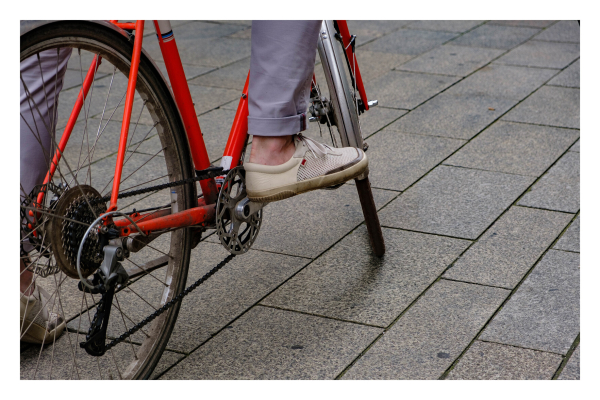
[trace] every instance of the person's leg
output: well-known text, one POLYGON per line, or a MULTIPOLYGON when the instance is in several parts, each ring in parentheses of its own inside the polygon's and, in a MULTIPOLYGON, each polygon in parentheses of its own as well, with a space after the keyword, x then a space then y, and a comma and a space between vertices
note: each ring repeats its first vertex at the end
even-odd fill
POLYGON ((249 163, 245 163, 247 194, 252 201, 268 202, 279 200, 312 190, 342 183, 363 173, 369 164, 364 153, 361 149, 347 148, 335 149, 297 134, 306 129, 307 121, 306 114, 309 96, 311 79, 313 74, 317 43, 321 21, 254 21, 252 27, 252 46, 248 100, 249 113, 248 122, 248 133, 254 135, 249 163))
POLYGON ((291 136, 306 129, 308 100, 316 53, 317 42, 321 21, 252 21, 252 40, 248 106, 249 110, 248 125, 249 134, 253 135, 253 142, 249 162, 265 165, 279 165, 289 160, 296 149, 291 136))
MULTIPOLYGON (((39 52, 39 60, 36 54, 20 63, 20 193, 21 201, 25 200, 35 186, 42 183, 48 170, 49 161, 52 156, 52 144, 51 133, 56 123, 58 96, 62 88, 67 64, 71 54, 71 49, 62 49, 39 52)), ((21 259, 21 293, 30 294, 35 286, 31 283, 34 275, 27 271, 23 271, 26 266, 21 259)), ((26 253, 31 252, 32 246, 25 240, 22 244, 26 253)))

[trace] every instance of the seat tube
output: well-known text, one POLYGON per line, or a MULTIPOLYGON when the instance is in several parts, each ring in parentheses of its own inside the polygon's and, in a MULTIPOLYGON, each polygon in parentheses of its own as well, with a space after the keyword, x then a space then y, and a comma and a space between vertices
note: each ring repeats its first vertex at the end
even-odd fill
MULTIPOLYGON (((195 170, 198 171, 208 168, 211 164, 202 135, 191 96, 178 50, 171 26, 169 21, 160 20, 162 21, 154 21, 154 25, 165 64, 172 88, 176 103, 182 118, 190 147, 195 170)), ((212 204, 216 202, 218 193, 214 178, 199 181, 206 204, 212 204)))
POLYGON ((234 120, 221 162, 221 166, 224 170, 228 170, 239 165, 240 159, 248 138, 248 96, 249 74, 248 74, 244 88, 238 106, 234 120))

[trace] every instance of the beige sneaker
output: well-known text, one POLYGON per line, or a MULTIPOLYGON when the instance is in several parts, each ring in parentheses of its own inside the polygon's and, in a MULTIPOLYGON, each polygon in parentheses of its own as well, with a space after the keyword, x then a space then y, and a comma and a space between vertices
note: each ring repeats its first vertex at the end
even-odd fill
POLYGON ((29 343, 42 344, 46 344, 51 343, 62 334, 66 325, 63 317, 53 312, 49 311, 51 307, 53 300, 43 289, 36 285, 34 292, 29 296, 21 294, 20 307, 20 315, 21 341, 29 343))
POLYGON ((269 166, 252 163, 245 163, 247 193, 250 200, 258 202, 270 202, 284 199, 302 193, 317 189, 336 185, 347 181, 360 175, 368 169, 368 159, 362 150, 351 147, 343 148, 332 148, 299 134, 294 136, 296 150, 289 162, 276 166, 269 166))

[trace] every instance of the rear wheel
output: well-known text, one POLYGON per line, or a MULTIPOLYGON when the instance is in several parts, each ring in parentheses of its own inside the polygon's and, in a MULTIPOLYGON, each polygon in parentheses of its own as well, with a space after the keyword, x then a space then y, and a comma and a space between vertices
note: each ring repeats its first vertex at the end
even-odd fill
MULTIPOLYGON (((319 34, 318 49, 328 89, 328 93, 321 92, 320 88, 313 82, 314 87, 311 99, 313 115, 317 114, 320 123, 326 124, 329 129, 333 145, 345 147, 349 146, 364 149, 359 119, 359 96, 354 84, 355 80, 349 67, 353 60, 348 60, 344 47, 339 39, 339 32, 333 21, 323 21, 322 27, 319 34), (336 127, 340 141, 339 144, 333 131, 336 127)), ((376 256, 381 257, 385 252, 385 246, 380 224, 368 177, 368 171, 355 180, 372 248, 376 256)))
MULTIPOLYGON (((33 286, 42 287, 49 294, 42 304, 47 310, 64 318, 67 327, 61 336, 44 338, 42 344, 24 343, 28 326, 21 325, 21 379, 142 379, 150 377, 170 337, 179 309, 177 304, 121 343, 110 349, 101 357, 89 356, 80 346, 94 317, 100 294, 85 294, 78 289, 78 281, 66 265, 72 262, 84 232, 97 215, 105 211, 108 204, 89 202, 99 196, 107 196, 112 188, 133 41, 126 33, 98 23, 78 21, 63 21, 42 26, 21 35, 20 62, 28 61, 41 72, 36 76, 20 74, 28 108, 21 112, 21 140, 38 143, 38 151, 46 166, 41 175, 45 176, 87 72, 95 55, 102 60, 52 180, 46 187, 37 186, 32 190, 21 187, 21 262, 29 267, 21 273, 21 278, 32 275, 33 286), (60 92, 59 74, 47 65, 57 65, 64 55, 68 60, 60 92), (36 204, 39 189, 47 190, 43 204, 36 204), (36 78, 42 78, 41 92, 33 93, 36 78), (31 208, 39 210, 36 220, 29 215, 31 208), (49 114, 40 117, 43 102, 49 114), (60 103, 52 101, 54 87, 57 99, 60 94, 60 103)), ((185 132, 168 87, 152 62, 142 53, 120 187, 121 192, 193 177, 193 169, 185 132)), ((184 289, 191 250, 191 232, 188 228, 163 233, 148 244, 132 252, 121 264, 133 278, 115 292, 107 333, 108 341, 117 337, 158 309, 184 289)), ((119 212, 130 214, 134 211, 165 212, 174 206, 180 211, 194 206, 197 202, 195 184, 185 185, 119 200, 119 212)), ((86 240, 85 261, 92 272, 102 258, 92 239, 86 240)))

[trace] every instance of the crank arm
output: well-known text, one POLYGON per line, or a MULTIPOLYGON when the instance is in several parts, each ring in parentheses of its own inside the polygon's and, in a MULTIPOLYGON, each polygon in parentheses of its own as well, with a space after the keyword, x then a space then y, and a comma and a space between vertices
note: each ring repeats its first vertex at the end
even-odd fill
POLYGON ((235 207, 235 215, 237 219, 245 221, 251 216, 263 208, 267 203, 252 202, 247 196, 245 198, 238 202, 235 207))

